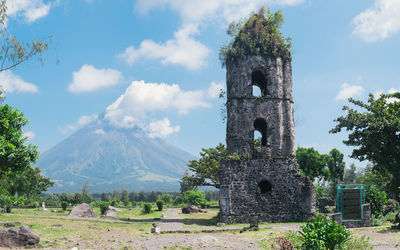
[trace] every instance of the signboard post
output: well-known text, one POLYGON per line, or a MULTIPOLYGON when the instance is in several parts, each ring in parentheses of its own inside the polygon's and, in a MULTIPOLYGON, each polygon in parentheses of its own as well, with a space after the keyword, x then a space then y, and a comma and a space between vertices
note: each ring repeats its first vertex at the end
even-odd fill
POLYGON ((363 220, 362 206, 365 202, 365 190, 363 184, 341 184, 337 186, 337 211, 341 213, 341 217, 342 221, 359 220, 363 220))

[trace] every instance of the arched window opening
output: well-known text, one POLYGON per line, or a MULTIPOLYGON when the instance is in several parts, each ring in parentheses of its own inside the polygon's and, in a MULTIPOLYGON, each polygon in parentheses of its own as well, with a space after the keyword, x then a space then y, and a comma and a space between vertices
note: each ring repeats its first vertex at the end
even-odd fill
POLYGON ((272 189, 272 185, 269 181, 265 180, 262 180, 258 185, 260 190, 262 194, 265 194, 271 191, 272 189))
POLYGON ((266 95, 267 93, 267 82, 266 78, 263 73, 259 70, 255 70, 252 74, 252 78, 253 92, 253 96, 258 97, 262 97, 266 95), (257 93, 257 89, 256 92, 254 86, 257 86, 259 89, 260 93, 257 93))
POLYGON ((257 147, 261 147, 262 145, 262 135, 259 131, 255 130, 254 133, 254 145, 255 149, 257 147))
POLYGON ((254 97, 262 97, 263 95, 261 90, 260 87, 256 86, 258 85, 253 85, 252 88, 252 92, 254 97))
POLYGON ((266 121, 262 118, 257 118, 254 123, 254 127, 256 131, 255 131, 254 135, 254 139, 256 139, 257 130, 261 135, 261 146, 267 146, 267 136, 266 134, 267 130, 267 126, 266 121))

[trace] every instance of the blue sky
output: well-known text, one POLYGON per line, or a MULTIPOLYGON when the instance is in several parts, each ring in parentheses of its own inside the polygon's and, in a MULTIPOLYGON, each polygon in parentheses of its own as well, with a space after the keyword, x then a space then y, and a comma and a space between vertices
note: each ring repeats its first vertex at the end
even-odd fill
MULTIPOLYGON (((347 155, 351 154, 351 148, 344 146, 342 140, 346 137, 345 133, 332 135, 327 132, 336 124, 332 121, 342 113, 341 107, 347 103, 347 97, 366 100, 368 93, 386 93, 400 89, 399 61, 400 55, 400 0, 337 0, 333 1, 313 0, 200 0, 72 0, 8 0, 8 30, 21 40, 32 41, 37 38, 46 39, 52 34, 50 49, 43 55, 44 67, 35 58, 11 71, 0 73, 0 83, 6 91, 6 102, 24 112, 30 123, 25 129, 26 135, 30 137, 30 143, 37 145, 42 153, 71 135, 78 129, 102 114, 115 126, 123 127, 140 126, 150 136, 157 136, 195 155, 203 148, 213 147, 225 140, 225 125, 221 118, 220 110, 222 102, 217 96, 219 89, 225 86, 225 71, 218 58, 219 48, 231 39, 224 33, 229 22, 249 15, 263 5, 283 12, 286 21, 281 31, 293 39, 293 92, 295 104, 296 130, 296 142, 298 146, 313 147, 324 153, 335 147, 347 155)), ((354 160, 347 157, 346 161, 351 164, 354 160)))

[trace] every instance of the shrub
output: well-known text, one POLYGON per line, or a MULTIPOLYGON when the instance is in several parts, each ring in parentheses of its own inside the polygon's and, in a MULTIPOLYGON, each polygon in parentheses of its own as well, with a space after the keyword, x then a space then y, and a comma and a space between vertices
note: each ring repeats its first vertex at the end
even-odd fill
POLYGON ((98 205, 100 209, 101 213, 101 215, 104 215, 108 209, 110 204, 108 203, 110 202, 106 202, 102 201, 97 203, 99 204, 98 205))
POLYGON ((185 202, 189 204, 190 205, 200 205, 205 203, 205 196, 203 192, 202 191, 194 190, 191 190, 187 191, 183 194, 185 202))
POLYGON ((380 190, 376 185, 372 184, 367 184, 365 185, 366 193, 366 202, 371 204, 371 213, 374 217, 379 218, 377 217, 383 216, 382 215, 384 211, 384 207, 387 201, 386 194, 385 192, 380 190))
POLYGON ((162 211, 163 209, 164 201, 162 200, 157 200, 156 202, 157 208, 158 206, 158 211, 162 211))
POLYGON ((152 204, 150 203, 144 203, 143 206, 143 212, 147 214, 151 213, 153 211, 152 204))
POLYGON ((67 201, 62 201, 61 204, 62 209, 63 209, 65 212, 69 204, 67 201))
POLYGON ((172 201, 172 197, 171 195, 167 193, 164 193, 162 194, 157 197, 159 201, 160 200, 163 200, 165 205, 168 204, 170 204, 172 201))
POLYGON ((136 207, 137 205, 136 201, 132 201, 131 203, 132 207, 136 207))
POLYGON ((325 217, 317 217, 312 220, 308 222, 305 226, 302 226, 299 232, 301 236, 301 249, 331 249, 340 248, 349 240, 351 236, 351 232, 342 225, 337 223, 336 221, 332 222, 325 217))

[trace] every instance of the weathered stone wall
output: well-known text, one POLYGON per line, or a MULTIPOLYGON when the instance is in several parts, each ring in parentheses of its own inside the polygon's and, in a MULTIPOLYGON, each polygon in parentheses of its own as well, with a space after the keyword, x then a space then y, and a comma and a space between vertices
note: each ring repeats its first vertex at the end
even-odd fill
POLYGON ((367 227, 371 226, 371 209, 370 204, 363 204, 362 207, 363 219, 361 220, 346 220, 342 221, 341 217, 341 213, 337 213, 331 214, 332 220, 338 222, 336 223, 340 223, 347 228, 354 228, 363 227, 367 227))
POLYGON ((311 205, 315 202, 315 193, 312 192, 313 186, 312 182, 305 177, 299 175, 297 166, 293 159, 285 158, 276 158, 274 159, 255 159, 241 162, 232 160, 226 160, 222 162, 223 168, 221 172, 221 190, 223 190, 225 197, 221 196, 221 219, 225 222, 233 221, 238 222, 248 222, 250 218, 256 217, 259 221, 276 222, 305 221, 315 212, 315 207, 311 205), (259 186, 262 181, 267 181, 271 186, 271 190, 263 193, 259 186))
POLYGON ((254 122, 256 118, 264 118, 267 122, 268 139, 272 157, 279 156, 295 156, 293 111, 292 86, 290 62, 283 61, 279 58, 273 58, 257 56, 249 56, 241 60, 237 60, 235 64, 231 65, 227 65, 227 145, 229 153, 240 152, 253 152, 254 146, 254 122), (255 70, 259 70, 264 73, 267 80, 265 97, 254 97, 252 94, 252 74, 255 70))
POLYGON ((299 169, 295 159, 295 152, 293 110, 291 64, 283 59, 260 56, 248 56, 227 65, 227 148, 229 153, 249 154, 251 158, 242 161, 230 160, 222 160, 220 171, 221 180, 220 197, 221 221, 226 222, 248 222, 255 219, 259 221, 275 222, 306 221, 315 211, 315 194, 312 182, 307 178, 299 175, 299 169), (266 125, 263 129, 266 143, 260 147, 254 147, 254 133, 256 129, 255 119, 265 121, 266 125), (253 85, 258 85, 263 91, 264 96, 254 97, 252 91, 253 85))

